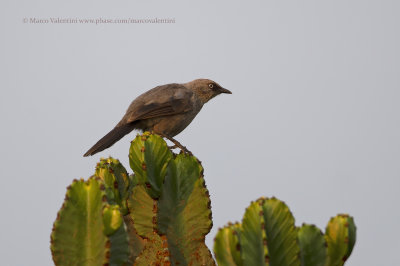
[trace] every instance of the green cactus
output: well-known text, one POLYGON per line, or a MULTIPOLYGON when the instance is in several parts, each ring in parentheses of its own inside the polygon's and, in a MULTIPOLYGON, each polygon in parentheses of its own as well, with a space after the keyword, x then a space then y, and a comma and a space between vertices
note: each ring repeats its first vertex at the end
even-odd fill
POLYGON ((162 186, 166 173, 169 161, 172 157, 172 153, 163 139, 157 135, 153 135, 147 132, 142 135, 138 135, 131 144, 129 155, 129 159, 130 165, 135 174, 137 182, 141 184, 145 184, 149 194, 152 198, 157 199, 160 195, 162 186))
POLYGON ((295 222, 294 218, 286 204, 275 198, 263 199, 258 201, 262 207, 265 225, 264 225, 266 237, 269 260, 270 265, 299 265, 298 260, 299 253, 300 251, 297 242, 297 232, 295 226, 295 222))
POLYGON ((129 190, 130 182, 128 174, 126 170, 119 161, 110 157, 111 158, 105 159, 101 158, 99 163, 97 164, 95 172, 95 176, 99 177, 103 182, 107 199, 110 204, 118 204, 121 208, 123 215, 127 214, 128 210, 127 211, 126 200, 129 195, 129 190))
POLYGON ((356 238, 356 227, 353 218, 345 214, 340 214, 335 217, 331 218, 326 228, 325 238, 327 242, 328 264, 330 266, 339 266, 343 265, 350 255, 354 246, 356 238))
POLYGON ((158 224, 158 232, 167 237, 169 247, 173 264, 183 263, 184 265, 188 265, 194 262, 198 262, 202 265, 207 265, 214 264, 212 258, 211 254, 208 249, 204 244, 205 236, 210 230, 212 226, 210 202, 209 195, 202 174, 203 169, 197 159, 192 156, 188 156, 184 154, 179 154, 175 159, 170 162, 164 184, 158 204, 157 220, 158 224), (201 258, 200 262, 197 258, 201 258))
POLYGON ((241 259, 240 235, 242 228, 240 223, 233 224, 229 223, 228 225, 223 228, 219 230, 214 240, 215 244, 214 247, 214 251, 216 258, 220 265, 235 265, 242 266, 243 264, 242 257, 241 259))
POLYGON ((138 135, 131 144, 129 159, 134 174, 130 176, 120 162, 112 158, 101 159, 96 168, 95 175, 87 181, 75 181, 67 191, 67 195, 54 226, 51 238, 53 259, 56 265, 205 265, 215 265, 211 253, 205 244, 205 238, 212 226, 209 194, 202 174, 203 169, 200 163, 195 157, 184 154, 174 155, 161 137, 146 132, 142 135, 138 135))
POLYGON ((350 255, 355 242, 355 226, 352 218, 346 215, 338 215, 329 222, 324 236, 319 229, 312 225, 305 225, 296 229, 294 219, 288 207, 281 201, 275 198, 261 198, 249 205, 246 210, 241 224, 230 224, 219 230, 214 241, 214 253, 219 266, 232 265, 259 265, 282 266, 290 265, 313 266, 332 266, 343 265, 344 261, 350 255))
POLYGON ((125 260, 129 254, 128 247, 123 244, 129 240, 122 222, 121 214, 117 205, 112 206, 106 203, 104 188, 100 180, 95 178, 91 178, 87 181, 79 180, 74 181, 67 191, 65 201, 58 215, 53 227, 53 231, 51 235, 51 247, 54 263, 57 265, 102 265, 108 263, 114 266, 113 261, 125 260), (116 259, 110 260, 110 254, 116 259), (122 244, 123 248, 119 248, 122 244))
POLYGON ((122 223, 122 216, 121 219, 121 226, 115 231, 110 235, 108 236, 110 241, 110 251, 109 255, 108 260, 109 265, 125 265, 128 261, 130 254, 131 251, 129 247, 129 238, 125 224, 122 223))
MULTIPOLYGON (((259 200, 252 202, 245 212, 242 223, 240 228, 240 234, 239 243, 242 262, 235 265, 300 265, 298 258, 299 250, 297 243, 297 233, 294 223, 294 219, 287 206, 282 202, 274 198, 260 198, 259 200)), ((219 265, 233 265, 225 263, 218 258, 222 257, 217 253, 224 248, 215 245, 214 250, 219 265)), ((237 241, 233 236, 228 237, 235 242, 237 241)), ((236 258, 232 257, 232 261, 238 261, 236 253, 236 258)), ((228 247, 235 246, 235 243, 231 243, 228 247)), ((218 235, 216 241, 217 244, 218 235)))
POLYGON ((244 265, 263 265, 268 258, 268 251, 266 247, 266 239, 264 228, 264 221, 262 213, 262 208, 258 202, 252 202, 245 212, 242 223, 242 230, 240 234, 240 248, 244 265))
POLYGON ((326 246, 326 241, 324 236, 320 229, 313 225, 303 224, 298 230, 298 236, 300 249, 301 261, 301 265, 314 266, 326 266, 327 255, 326 246))
POLYGON ((126 265, 134 265, 136 258, 140 255, 143 250, 146 243, 146 240, 138 235, 134 226, 134 224, 132 218, 128 215, 124 215, 124 220, 129 238, 129 244, 128 242, 130 254, 127 262, 126 265))
MULTIPOLYGON (((210 251, 205 244, 205 238, 212 226, 212 218, 209 193, 206 187, 201 164, 194 156, 183 153, 176 155, 168 147, 165 141, 159 136, 147 132, 138 136, 132 141, 129 154, 129 162, 134 174, 130 175, 118 160, 111 158, 101 159, 96 167, 95 174, 86 181, 76 180, 68 187, 64 203, 57 216, 51 236, 51 247, 54 263, 60 265, 216 265, 210 251)), ((316 226, 304 225, 300 228, 296 228, 294 219, 288 207, 276 198, 260 198, 247 208, 241 223, 230 224, 219 230, 215 238, 214 253, 219 265, 260 265, 283 266, 289 265, 308 266, 341 266, 350 255, 355 243, 356 228, 352 217, 345 215, 339 215, 331 219, 323 236, 316 226)))
POLYGON ((134 179, 137 185, 132 188, 132 193, 128 200, 128 206, 133 223, 137 233, 142 237, 150 240, 145 246, 142 254, 138 256, 137 262, 145 261, 145 257, 151 262, 155 261, 163 262, 167 261, 173 265, 215 265, 210 252, 204 243, 206 237, 212 226, 209 194, 204 182, 201 165, 195 157, 184 154, 174 156, 160 136, 145 133, 134 140, 131 145, 130 154, 130 164, 135 173, 134 179), (153 158, 156 154, 160 154, 159 158, 153 158), (161 252, 167 248, 168 253, 161 252))
POLYGON ((131 195, 128 200, 128 207, 130 211, 130 215, 134 224, 136 231, 140 236, 145 237, 149 236, 156 231, 156 221, 157 201, 152 199, 147 193, 147 191, 144 185, 137 185, 133 187, 131 195))

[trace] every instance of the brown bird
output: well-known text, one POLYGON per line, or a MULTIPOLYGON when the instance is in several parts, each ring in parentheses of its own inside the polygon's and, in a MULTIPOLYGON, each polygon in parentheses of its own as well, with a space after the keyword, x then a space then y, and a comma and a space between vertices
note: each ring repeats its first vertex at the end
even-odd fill
POLYGON ((217 83, 208 79, 195 79, 197 80, 182 84, 173 83, 156 87, 144 93, 132 101, 124 116, 121 120, 115 127, 84 154, 84 156, 91 156, 111 146, 133 130, 151 131, 169 139, 177 146, 182 149, 186 150, 181 144, 172 138, 187 127, 199 112, 205 103, 216 96, 222 93, 232 94, 230 91, 222 87, 217 83))

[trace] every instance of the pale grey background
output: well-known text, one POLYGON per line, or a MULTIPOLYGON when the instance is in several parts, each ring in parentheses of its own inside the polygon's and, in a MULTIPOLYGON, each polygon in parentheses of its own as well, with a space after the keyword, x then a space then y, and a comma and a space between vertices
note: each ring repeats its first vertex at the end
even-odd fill
POLYGON ((2 0, 0 4, 1 36, 0 48, 1 176, 0 199, 2 203, 0 225, 0 256, 2 265, 52 265, 49 243, 49 235, 67 187, 74 178, 89 178, 99 157, 111 155, 118 158, 128 167, 128 149, 133 133, 106 151, 91 158, 83 158, 82 154, 114 126, 135 96, 157 85, 173 82, 186 82, 199 77, 211 78, 233 91, 233 95, 223 95, 208 103, 191 125, 177 138, 201 159, 205 168, 205 177, 212 199, 214 227, 206 239, 210 249, 217 228, 229 221, 240 220, 250 201, 262 196, 277 196, 289 205, 299 226, 303 222, 314 223, 323 229, 331 216, 344 212, 354 216, 358 229, 357 244, 347 265, 399 266, 400 234, 400 180, 400 126, 399 1, 240 1, 138 1, 20 1, 2 0), (46 18, 50 17, 105 18, 138 18, 169 17, 177 19, 175 24, 153 25, 87 25, 23 24, 23 18, 46 18))

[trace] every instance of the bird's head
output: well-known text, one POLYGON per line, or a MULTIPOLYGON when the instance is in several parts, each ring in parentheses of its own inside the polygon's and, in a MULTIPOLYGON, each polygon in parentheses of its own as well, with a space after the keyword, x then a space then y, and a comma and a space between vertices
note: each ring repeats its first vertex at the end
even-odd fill
POLYGON ((222 93, 232 94, 232 92, 222 87, 217 83, 211 80, 207 79, 197 79, 195 80, 184 84, 184 85, 189 88, 193 90, 200 99, 201 100, 203 104, 209 101, 209 100, 222 93))

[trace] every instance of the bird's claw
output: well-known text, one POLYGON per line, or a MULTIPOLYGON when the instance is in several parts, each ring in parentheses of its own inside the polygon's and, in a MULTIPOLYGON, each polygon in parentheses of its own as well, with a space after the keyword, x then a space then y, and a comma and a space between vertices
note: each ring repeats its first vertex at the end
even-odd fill
POLYGON ((186 155, 193 156, 192 152, 188 150, 185 146, 181 146, 183 147, 180 147, 181 151, 181 153, 188 154, 186 155))

